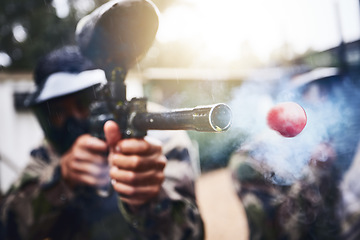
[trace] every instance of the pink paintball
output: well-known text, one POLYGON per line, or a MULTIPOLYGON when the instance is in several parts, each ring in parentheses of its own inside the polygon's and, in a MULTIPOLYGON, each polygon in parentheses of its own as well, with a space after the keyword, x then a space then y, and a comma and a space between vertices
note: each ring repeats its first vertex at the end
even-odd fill
POLYGON ((307 122, 307 118, 305 110, 298 104, 294 102, 283 102, 278 104, 271 108, 267 115, 267 122, 269 127, 274 130, 278 132, 285 137, 294 137, 298 135, 305 127, 307 122))

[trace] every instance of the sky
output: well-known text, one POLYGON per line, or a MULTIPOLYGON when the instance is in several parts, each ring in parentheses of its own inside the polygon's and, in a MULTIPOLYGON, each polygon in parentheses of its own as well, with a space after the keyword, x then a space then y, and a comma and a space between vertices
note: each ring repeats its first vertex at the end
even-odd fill
POLYGON ((245 42, 249 44, 259 58, 266 61, 274 48, 278 48, 285 42, 289 43, 296 53, 302 53, 310 48, 321 51, 337 45, 343 39, 348 42, 359 39, 360 33, 359 0, 353 0, 225 0, 183 0, 178 4, 169 8, 161 14, 160 28, 157 37, 160 42, 166 42, 180 40, 190 42, 201 41, 208 55, 231 60, 242 52, 241 44, 245 42))

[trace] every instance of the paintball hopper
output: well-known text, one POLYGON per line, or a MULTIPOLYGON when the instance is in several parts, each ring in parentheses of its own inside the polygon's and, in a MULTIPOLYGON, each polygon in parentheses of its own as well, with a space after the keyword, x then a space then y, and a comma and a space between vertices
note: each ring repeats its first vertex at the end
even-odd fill
POLYGON ((80 20, 76 29, 76 37, 77 43, 83 55, 92 61, 99 68, 105 71, 107 83, 96 88, 98 99, 91 104, 90 109, 91 135, 104 139, 103 126, 108 119, 113 119, 118 124, 123 138, 135 137, 140 138, 146 136, 148 130, 190 130, 216 132, 221 132, 227 130, 231 123, 231 110, 226 104, 219 104, 208 106, 201 106, 191 109, 179 109, 168 112, 147 113, 147 100, 143 98, 133 98, 129 102, 126 98, 126 90, 125 79, 127 71, 144 56, 154 41, 159 25, 158 11, 154 4, 147 0, 114 0, 104 4, 80 20))
POLYGON ((78 24, 76 30, 76 40, 83 54, 90 59, 99 67, 103 69, 107 69, 117 67, 128 69, 131 67, 144 56, 154 41, 159 24, 158 11, 155 5, 149 1, 145 0, 117 0, 110 1, 96 9, 90 14, 81 19, 78 24))

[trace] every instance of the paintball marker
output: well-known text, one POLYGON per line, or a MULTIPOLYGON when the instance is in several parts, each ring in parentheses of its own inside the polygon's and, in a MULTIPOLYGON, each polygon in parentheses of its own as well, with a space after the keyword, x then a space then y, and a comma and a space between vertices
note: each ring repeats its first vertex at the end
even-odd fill
POLYGON ((200 106, 190 109, 179 109, 166 112, 147 112, 147 100, 143 98, 134 98, 127 102, 125 79, 127 72, 133 65, 143 57, 154 41, 159 24, 158 11, 154 4, 146 0, 114 0, 106 3, 79 21, 76 30, 76 40, 83 54, 94 62, 97 66, 105 71, 107 83, 98 87, 97 91, 98 99, 90 105, 91 115, 90 119, 92 128, 92 134, 103 139, 103 124, 111 118, 119 124, 123 138, 136 137, 144 137, 149 129, 166 130, 193 130, 211 132, 221 132, 226 130, 230 127, 232 114, 230 108, 225 104, 220 103, 207 106, 200 106))

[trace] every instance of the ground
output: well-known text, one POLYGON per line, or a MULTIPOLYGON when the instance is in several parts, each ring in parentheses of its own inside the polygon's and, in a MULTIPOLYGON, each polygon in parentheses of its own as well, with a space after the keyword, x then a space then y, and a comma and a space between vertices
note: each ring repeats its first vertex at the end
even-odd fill
POLYGON ((202 174, 198 179, 196 185, 196 191, 199 207, 204 221, 205 227, 206 240, 248 240, 248 229, 243 206, 237 197, 234 188, 231 183, 230 172, 225 168, 202 174))

